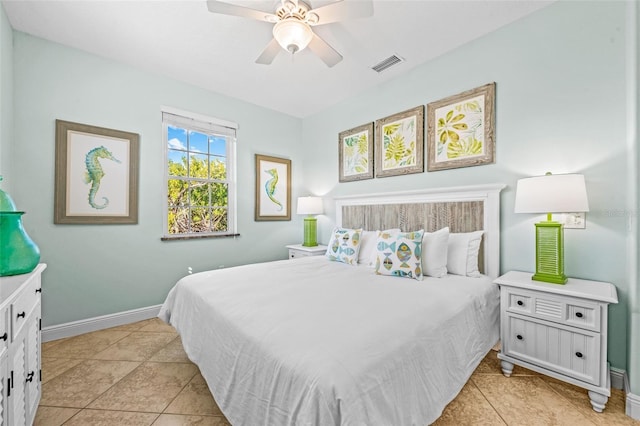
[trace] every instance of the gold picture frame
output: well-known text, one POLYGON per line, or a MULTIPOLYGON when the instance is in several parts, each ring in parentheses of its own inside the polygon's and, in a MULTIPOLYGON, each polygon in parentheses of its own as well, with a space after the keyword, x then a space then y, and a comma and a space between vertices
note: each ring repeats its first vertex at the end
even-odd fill
POLYGON ((338 139, 339 153, 339 182, 346 182, 370 179, 374 178, 374 123, 372 122, 339 133, 338 139))
POLYGON ((375 177, 385 177, 424 172, 424 108, 422 105, 375 121, 375 177))
POLYGON ((427 104, 427 148, 428 160, 427 171, 434 171, 495 163, 495 91, 496 83, 494 82, 427 104))
POLYGON ((291 220, 291 160, 282 158, 256 154, 255 157, 256 173, 255 204, 255 221, 287 221, 291 220))
POLYGON ((54 224, 138 224, 138 190, 139 134, 60 120, 56 121, 54 224))

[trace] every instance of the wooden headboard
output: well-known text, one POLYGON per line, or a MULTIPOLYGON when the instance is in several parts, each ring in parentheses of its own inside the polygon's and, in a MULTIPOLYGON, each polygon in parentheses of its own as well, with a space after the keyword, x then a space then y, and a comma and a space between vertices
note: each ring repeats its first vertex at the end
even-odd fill
POLYGON ((439 188, 400 192, 336 197, 336 222, 339 226, 372 230, 398 228, 407 231, 422 229, 431 233, 448 225, 451 232, 467 232, 484 230, 482 247, 480 252, 479 263, 480 271, 493 278, 498 278, 500 263, 500 191, 506 186, 502 184, 490 184, 459 187, 439 188))

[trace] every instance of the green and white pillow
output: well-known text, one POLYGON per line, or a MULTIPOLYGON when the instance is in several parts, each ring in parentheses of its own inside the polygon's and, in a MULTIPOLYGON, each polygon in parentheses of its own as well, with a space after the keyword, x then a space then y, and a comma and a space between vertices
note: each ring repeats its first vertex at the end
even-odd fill
POLYGON ((377 240, 377 256, 375 268, 375 273, 379 275, 385 275, 412 278, 421 281, 423 277, 421 261, 422 251, 423 230, 411 232, 379 232, 377 240))
POLYGON ((329 260, 341 262, 357 266, 359 254, 362 229, 357 229, 335 228, 332 233, 331 239, 326 252, 326 256, 329 260))

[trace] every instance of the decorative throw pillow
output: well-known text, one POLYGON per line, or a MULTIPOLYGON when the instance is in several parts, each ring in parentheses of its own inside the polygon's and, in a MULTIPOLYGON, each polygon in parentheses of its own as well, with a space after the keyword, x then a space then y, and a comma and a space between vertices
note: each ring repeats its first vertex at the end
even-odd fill
POLYGON ((434 232, 425 232, 423 237, 422 254, 422 266, 423 274, 429 276, 439 278, 447 275, 447 260, 448 256, 449 228, 446 227, 434 232))
POLYGON ((449 237, 447 266, 448 272, 453 274, 473 277, 477 277, 481 276, 478 267, 478 255, 483 233, 485 231, 475 231, 467 233, 451 233, 449 237))
MULTIPOLYGON (((361 236, 360 249, 359 254, 358 263, 365 265, 369 267, 374 267, 376 262, 377 254, 376 248, 377 242, 377 236, 379 231, 363 231, 361 236)), ((392 232, 399 233, 401 229, 397 228, 398 229, 390 229, 384 232, 392 232)))
POLYGON ((375 267, 376 274, 411 278, 422 280, 423 275, 421 261, 423 230, 411 232, 397 232, 379 231, 377 241, 377 257, 375 267))
POLYGON ((326 256, 329 260, 342 262, 352 265, 356 265, 358 261, 358 257, 360 248, 360 244, 362 229, 357 229, 335 228, 332 233, 332 236, 326 252, 326 256))

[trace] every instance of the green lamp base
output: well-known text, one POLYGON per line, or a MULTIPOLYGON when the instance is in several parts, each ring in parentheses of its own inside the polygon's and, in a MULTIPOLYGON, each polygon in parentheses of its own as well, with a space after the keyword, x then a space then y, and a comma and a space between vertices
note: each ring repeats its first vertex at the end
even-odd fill
POLYGON ((302 245, 306 247, 313 247, 317 246, 317 219, 314 217, 305 217, 304 220, 304 241, 302 245))
POLYGON ((552 221, 544 221, 535 224, 536 228, 536 271, 532 278, 533 280, 558 284, 564 284, 568 281, 564 271, 564 253, 563 226, 561 223, 552 221))

